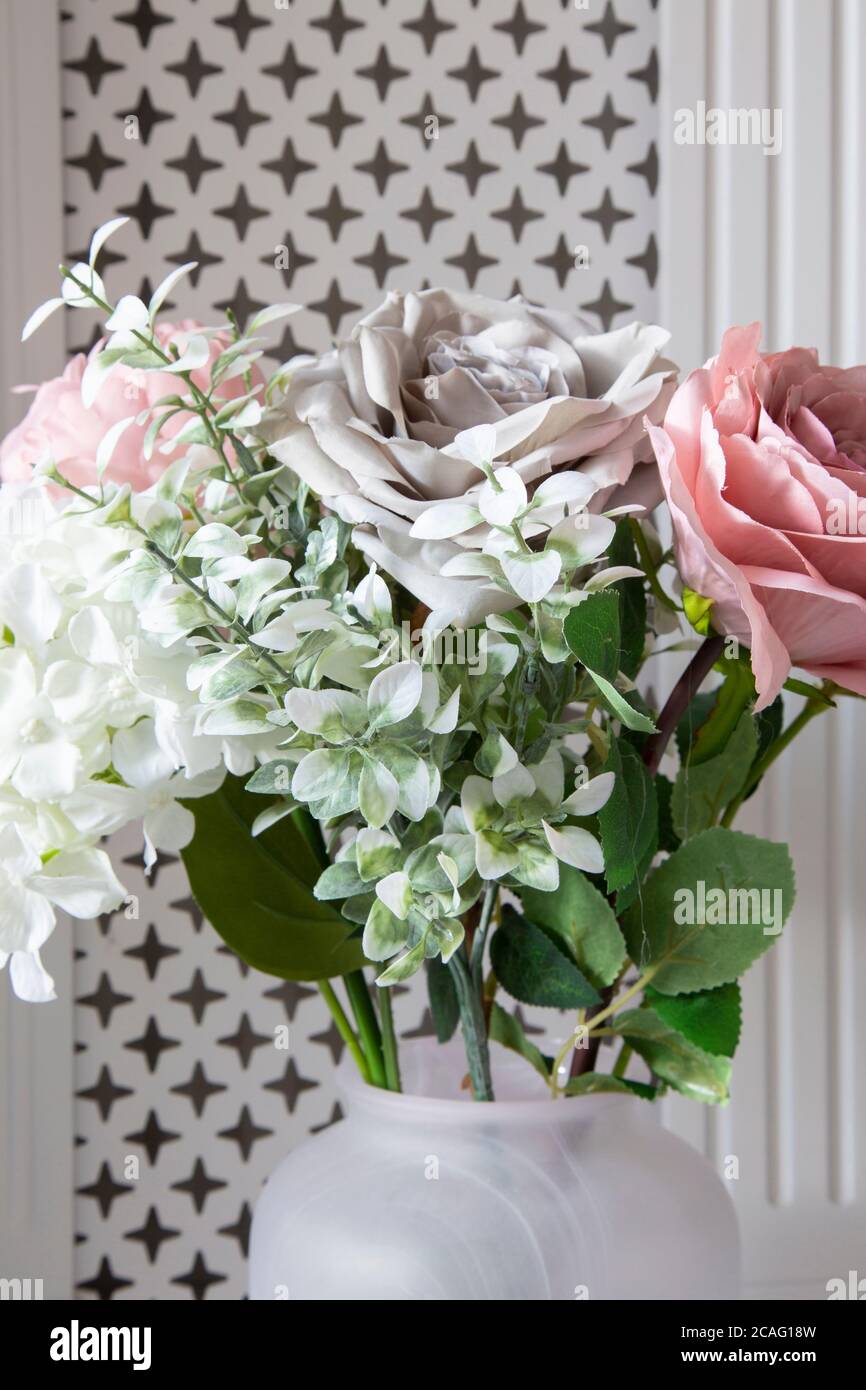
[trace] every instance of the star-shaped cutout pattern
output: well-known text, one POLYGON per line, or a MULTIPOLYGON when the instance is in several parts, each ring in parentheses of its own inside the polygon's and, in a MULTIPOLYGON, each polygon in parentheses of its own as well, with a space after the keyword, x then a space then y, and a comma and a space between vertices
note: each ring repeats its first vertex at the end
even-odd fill
POLYGON ((659 88, 659 67, 657 49, 653 47, 645 67, 632 70, 627 74, 630 79, 646 84, 651 103, 656 104, 659 88))
POLYGON ((154 31, 163 25, 174 23, 173 16, 155 11, 148 0, 138 0, 138 4, 132 11, 116 16, 114 22, 128 24, 134 28, 142 48, 147 49, 154 31))
POLYGON ((201 55, 197 41, 192 40, 183 61, 165 66, 167 71, 183 78, 187 85, 191 97, 196 97, 202 84, 207 77, 214 76, 224 71, 221 66, 204 61, 201 55))
POLYGON ((202 1253, 197 1251, 191 1269, 182 1275, 176 1276, 170 1281, 174 1284, 188 1287, 194 1299, 199 1302, 206 1297, 208 1290, 212 1285, 225 1282, 227 1278, 225 1274, 214 1272, 208 1269, 202 1253))
POLYGON ((464 272, 470 290, 474 288, 480 273, 486 266, 497 264, 497 258, 488 256, 481 252, 477 244, 474 234, 469 234, 463 252, 445 259, 446 264, 453 265, 464 272))
POLYGON ((253 1147, 256 1142, 273 1134, 272 1130, 256 1124, 247 1105, 243 1105, 237 1123, 232 1127, 218 1131, 218 1137, 236 1142, 243 1161, 247 1162, 253 1147))
POLYGON ((656 240, 654 235, 650 234, 643 252, 627 259, 627 264, 643 270, 646 275, 649 286, 654 287, 658 271, 658 253, 656 240))
POLYGON ((601 20, 583 25, 586 32, 597 34, 602 40, 607 56, 610 57, 619 38, 628 33, 632 32, 636 29, 633 24, 621 22, 617 19, 612 0, 608 0, 601 20))
MULTIPOLYGON (((134 219, 138 222, 142 237, 146 241, 150 239, 151 231, 158 220, 172 215, 173 209, 167 206, 158 204, 153 198, 149 184, 145 181, 141 186, 138 198, 135 202, 123 205, 118 208, 119 213, 134 219)), ((160 863, 156 863, 151 876, 151 883, 157 883, 160 863)))
POLYGON ((519 93, 515 95, 511 110, 508 114, 493 119, 492 124, 508 129, 511 134, 516 149, 520 150, 526 135, 532 129, 544 125, 543 118, 529 115, 524 106, 522 97, 519 93))
MULTIPOLYGON (((239 323, 244 324, 255 314, 265 307, 265 302, 254 298, 249 293, 245 279, 242 277, 237 281, 234 294, 228 299, 217 301, 214 307, 224 313, 230 309, 239 323)), ((228 946, 220 946, 217 952, 230 956, 239 967, 243 966, 242 975, 249 969, 228 946)))
POLYGON ((137 946, 125 950, 123 954, 128 958, 141 960, 145 968, 148 979, 152 981, 156 978, 159 967, 162 961, 178 954, 178 948, 164 944, 160 939, 154 923, 149 923, 144 939, 137 946))
POLYGON ((139 1051, 144 1055, 149 1073, 154 1073, 157 1069, 162 1053, 180 1046, 179 1040, 168 1037, 161 1033, 156 1020, 153 1016, 149 1016, 144 1034, 137 1038, 124 1043, 124 1047, 133 1051, 139 1051))
POLYGON ((514 241, 519 243, 526 224, 537 219, 543 218, 543 212, 526 206, 519 188, 515 187, 510 204, 506 207, 492 212, 491 217, 509 223, 514 241))
POLYGON ((96 990, 87 995, 78 996, 77 1003, 95 1010, 99 1018, 100 1024, 103 1029, 108 1027, 115 1009, 132 1001, 132 996, 115 991, 107 972, 103 971, 100 975, 99 982, 96 990))
POLYGON ((257 207, 250 202, 245 185, 241 183, 238 187, 233 203, 214 209, 215 215, 229 220, 233 223, 238 239, 244 241, 250 226, 254 221, 268 215, 268 210, 262 207, 257 207))
POLYGON ((334 149, 339 148, 344 132, 354 125, 361 124, 363 120, 361 116, 345 111, 339 92, 334 90, 327 111, 308 117, 310 123, 322 126, 327 129, 334 149))
POLYGON ((191 135, 185 155, 181 157, 166 161, 166 167, 177 170, 185 175, 192 193, 196 193, 202 178, 207 173, 224 167, 221 162, 207 158, 203 155, 196 137, 191 135))
POLYGON ((260 258, 262 264, 273 266, 280 271, 286 289, 291 289, 296 274, 306 266, 316 262, 316 258, 305 254, 298 249, 291 232, 287 231, 284 236, 281 250, 285 249, 285 257, 280 256, 279 263, 272 252, 260 258), (283 264, 284 259, 288 264, 283 264))
POLYGON ((133 1280, 115 1274, 107 1256, 103 1256, 96 1274, 88 1280, 80 1281, 76 1284, 76 1288, 81 1291, 94 1294, 100 1301, 110 1301, 121 1289, 133 1286, 133 1280))
POLYGON ((581 214, 588 220, 597 222, 601 228, 605 243, 609 242, 616 226, 619 222, 632 219, 634 214, 627 210, 619 208, 614 204, 609 187, 606 187, 601 203, 598 207, 585 211, 581 214))
POLYGON ((432 53, 437 40, 441 35, 457 27, 453 22, 442 20, 438 17, 432 0, 425 0, 425 4, 421 15, 412 21, 403 22, 401 27, 417 33, 421 39, 427 56, 432 53))
POLYGON ((356 75, 374 82, 380 102, 384 102, 387 98, 389 87, 393 82, 409 76, 409 70, 392 65, 389 58, 386 46, 382 44, 379 49, 376 60, 373 64, 356 70, 356 75))
POLYGON ((103 81, 111 73, 125 70, 125 65, 108 59, 103 55, 98 38, 94 36, 90 40, 84 55, 81 59, 63 62, 64 69, 81 73, 85 78, 92 96, 98 95, 103 81))
POLYGON ((341 293, 337 279, 332 278, 327 295, 322 299, 309 303, 307 307, 312 311, 324 314, 327 318, 332 335, 336 335, 339 329, 340 322, 345 315, 361 308, 361 304, 344 298, 341 293))
POLYGON ((246 1070, 257 1047, 273 1044, 273 1038, 263 1034, 256 1033, 251 1024, 249 1014, 245 1011, 242 1015, 236 1032, 218 1039, 219 1045, 231 1048, 236 1051, 242 1068, 246 1070))
POLYGON ((657 149, 655 142, 651 142, 644 160, 627 166, 627 171, 645 178, 651 196, 655 194, 658 183, 659 169, 657 149))
POLYGON ((439 133, 449 126, 454 124, 454 118, 442 113, 437 110, 429 90, 425 95, 417 112, 413 115, 406 116, 401 118, 401 123, 417 129, 424 148, 428 149, 437 142, 439 133))
POLYGON ((365 255, 354 257, 355 263, 369 268, 373 274, 378 288, 383 288, 391 269, 408 262, 407 258, 388 251, 384 235, 380 232, 377 237, 373 249, 365 255))
POLYGON ((417 206, 400 212, 401 217, 417 222, 425 243, 429 242, 432 232, 439 221, 451 219, 455 214, 450 210, 443 207, 437 207, 433 199, 429 185, 425 185, 421 198, 417 206))
POLYGON ((465 178, 470 195, 474 196, 481 178, 488 174, 497 172, 500 166, 484 161, 480 157, 475 140, 470 140, 463 161, 447 164, 446 169, 465 178))
POLYGON ((257 125, 266 123, 271 119, 266 113, 253 110, 249 104, 245 90, 242 88, 238 91, 234 107, 229 110, 215 114, 213 119, 232 126, 238 143, 241 148, 245 146, 251 130, 257 125))
POLYGON ((283 980, 277 985, 264 992, 264 998, 278 1000, 283 1006, 289 1022, 293 1021, 300 1006, 305 1000, 318 997, 318 991, 314 988, 295 981, 283 980))
POLYGON ((634 120, 617 114, 610 94, 607 93, 601 110, 598 115, 584 119, 581 123, 588 127, 597 129, 601 135, 606 149, 610 149, 615 136, 619 131, 635 124, 634 120))
POLYGON ((228 1089, 225 1085, 209 1081, 207 1077, 201 1062, 196 1062, 190 1078, 187 1082, 173 1086, 171 1090, 173 1094, 177 1094, 187 1097, 190 1101, 197 1116, 202 1117, 208 1098, 228 1089))
POLYGON ((282 154, 279 158, 262 164, 262 169, 278 174, 282 180, 285 193, 287 197, 292 195, 296 179, 302 174, 312 171, 316 167, 314 163, 302 159, 297 156, 292 138, 287 137, 284 143, 282 154))
POLYGON ((510 35, 514 43, 518 56, 522 55, 528 39, 534 34, 544 31, 545 25, 529 20, 526 13, 522 0, 517 0, 514 11, 510 20, 494 24, 493 28, 510 35))
POLYGON ((502 75, 500 71, 484 66, 480 60, 478 46, 473 43, 466 62, 462 68, 451 69, 447 75, 451 77, 465 82, 471 102, 475 103, 484 82, 490 81, 502 75))
POLYGON ((325 30, 330 38, 334 53, 339 53, 348 34, 354 31, 365 27, 364 23, 348 15, 343 8, 342 0, 333 0, 330 12, 325 16, 310 21, 310 27, 325 30))
POLYGON ((126 161, 107 154, 103 148, 98 133, 93 133, 84 155, 68 157, 63 162, 70 167, 82 169, 87 175, 92 189, 99 192, 106 174, 112 170, 124 166, 126 161))
POLYGON ((175 1001, 189 1005, 194 1019, 197 1025, 202 1023, 207 1007, 211 1004, 227 997, 225 992, 211 989, 207 986, 201 969, 196 968, 188 989, 171 994, 171 998, 175 1001))
POLYGON ((237 1240, 242 1255, 246 1258, 249 1250, 249 1242, 252 1220, 252 1213, 248 1202, 244 1202, 240 1210, 237 1221, 231 1225, 219 1228, 218 1234, 237 1240))
POLYGON ((104 1160, 100 1167, 98 1176, 94 1182, 76 1189, 78 1195, 93 1198, 97 1203, 103 1219, 107 1219, 110 1214, 113 1203, 121 1196, 130 1194, 133 1190, 130 1185, 116 1182, 112 1175, 109 1164, 104 1160))
MULTIPOLYGON (((194 288, 198 283, 202 272, 210 266, 219 264, 224 260, 221 256, 208 252, 201 244, 197 231, 193 230, 185 247, 180 251, 166 254, 165 258, 168 262, 179 266, 191 262, 197 262, 195 269, 189 272, 190 282, 194 288)), ((196 931, 200 930, 204 918, 194 899, 189 898, 170 905, 180 909, 181 903, 190 904, 183 909, 188 912, 196 931)))
POLYGON ((317 75, 317 69, 302 63, 298 60, 294 43, 288 41, 282 59, 279 63, 262 68, 262 74, 279 79, 282 83, 285 96, 288 101, 293 100, 297 84, 304 79, 317 75))
POLYGON ((570 247, 561 233, 551 254, 536 259, 536 264, 548 267, 554 272, 559 288, 563 289, 574 265, 574 252, 570 247))
POLYGON ((103 1063, 96 1083, 89 1087, 77 1091, 76 1095, 81 1098, 93 1101, 97 1106, 100 1117, 103 1122, 109 1119, 113 1108, 116 1102, 135 1093, 132 1089, 115 1083, 108 1065, 103 1063))
POLYGON ((231 29, 241 51, 245 50, 251 36, 256 29, 269 26, 271 21, 256 15, 251 11, 247 0, 239 0, 232 14, 216 18, 213 22, 218 25, 231 29))
POLYGON ((384 140, 379 139, 373 159, 354 165, 357 171, 369 174, 374 180, 377 192, 381 195, 385 193, 390 179, 397 174, 404 172, 409 169, 408 165, 392 159, 389 155, 384 140))
POLYGON ((142 87, 139 95, 138 104, 134 107, 118 111, 114 114, 118 120, 125 122, 131 117, 135 118, 139 134, 144 145, 148 145, 153 129, 160 123, 175 120, 174 114, 168 111, 158 109, 152 102, 148 88, 142 87))
POLYGON ((567 101, 570 90, 573 83, 588 79, 591 75, 588 71, 574 67, 570 61, 567 50, 564 45, 560 51, 559 59, 555 65, 538 73, 541 78, 551 81, 556 85, 560 99, 563 104, 567 101))
POLYGON ((177 1133, 162 1128, 154 1109, 148 1111, 147 1121, 142 1129, 124 1136, 125 1141, 139 1145, 144 1148, 151 1166, 156 1164, 161 1149, 164 1145, 178 1140, 181 1136, 177 1133))
POLYGON ((298 1100, 304 1091, 315 1088, 318 1084, 316 1081, 300 1076, 294 1058, 290 1058, 286 1064, 283 1076, 266 1084, 264 1089, 276 1092, 282 1095, 289 1113, 293 1114, 298 1100))
POLYGON ((609 279, 605 278, 601 293, 596 300, 584 303, 580 307, 587 311, 598 315, 601 321, 603 331, 609 331, 613 320, 617 314, 627 312, 633 309, 633 305, 624 301, 618 301, 613 294, 609 279))
POLYGON ((156 1262, 161 1245, 168 1240, 176 1239, 181 1233, 178 1229, 162 1226, 156 1206, 149 1206, 147 1217, 143 1226, 125 1233, 124 1239, 137 1241, 144 1245, 151 1265, 156 1262))
POLYGON ((551 175, 556 181, 559 192, 564 196, 571 178, 582 173, 588 172, 589 166, 572 160, 569 153, 564 139, 559 145, 556 157, 553 161, 537 166, 539 172, 551 175))
POLYGON ((328 227, 332 243, 337 243, 345 223, 362 216, 362 211, 357 208, 348 207, 344 204, 338 186, 333 184, 327 203, 321 207, 310 209, 308 216, 323 221, 328 227))
POLYGON ((196 1159, 190 1178, 171 1184, 172 1190, 187 1193, 191 1199, 196 1212, 200 1214, 203 1210, 208 1198, 211 1194, 224 1188, 228 1185, 224 1180, 209 1177, 201 1157, 196 1159))

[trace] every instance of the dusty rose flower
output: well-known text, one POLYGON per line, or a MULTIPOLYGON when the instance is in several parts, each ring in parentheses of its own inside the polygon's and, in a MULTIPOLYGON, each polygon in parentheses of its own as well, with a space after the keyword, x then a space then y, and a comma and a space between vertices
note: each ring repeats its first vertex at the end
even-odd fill
POLYGON ((814 350, 795 349, 772 355, 759 354, 760 324, 727 330, 717 357, 688 377, 675 393, 661 429, 648 424, 673 520, 679 571, 689 586, 713 601, 711 620, 716 629, 749 645, 761 709, 776 696, 793 665, 866 696, 866 366, 845 370, 821 365, 814 350))
MULTIPOLYGON (((95 482, 97 449, 109 428, 117 421, 139 413, 163 397, 183 391, 183 384, 172 375, 117 366, 101 387, 93 406, 86 407, 81 398, 81 382, 89 357, 80 353, 68 363, 62 375, 39 386, 25 418, 11 431, 0 446, 0 480, 7 481, 27 480, 34 465, 50 454, 62 474, 79 486, 95 482)), ((147 426, 132 423, 122 434, 112 454, 106 477, 141 491, 150 486, 184 449, 162 453, 156 448, 148 461, 141 450, 147 426)), ((157 326, 157 338, 163 348, 201 329, 194 320, 184 320, 175 325, 166 322, 157 326)), ((160 444, 172 439, 190 416, 181 411, 166 422, 160 434, 160 444)), ((219 389, 225 398, 233 398, 246 390, 242 377, 227 382, 219 389)), ((192 373, 194 382, 203 389, 209 388, 210 365, 192 373)), ((211 339, 211 364, 228 344, 227 336, 211 339)))
POLYGON ((318 359, 297 359, 285 398, 266 425, 274 454, 286 462, 345 519, 359 525, 354 537, 360 548, 431 608, 448 608, 456 621, 472 622, 510 601, 479 581, 441 577, 441 567, 464 547, 481 548, 488 534, 482 526, 454 540, 419 541, 408 532, 424 510, 446 499, 473 502, 485 479, 470 432, 484 425, 490 446, 487 462, 511 465, 531 489, 555 471, 579 468, 596 483, 592 511, 609 504, 613 491, 628 483, 633 491, 616 499, 656 502, 660 495, 654 467, 636 465, 651 457, 642 424, 644 413, 659 421, 673 388, 674 366, 660 355, 670 336, 660 328, 635 323, 601 335, 573 314, 546 310, 517 298, 503 302, 476 295, 432 289, 416 293, 392 293, 355 327, 349 338, 318 359))

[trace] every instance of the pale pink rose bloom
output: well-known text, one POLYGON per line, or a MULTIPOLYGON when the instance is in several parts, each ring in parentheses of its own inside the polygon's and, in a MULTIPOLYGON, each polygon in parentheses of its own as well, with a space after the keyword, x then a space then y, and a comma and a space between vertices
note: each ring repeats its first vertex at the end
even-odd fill
MULTIPOLYGON (((113 423, 138 414, 165 396, 185 393, 184 383, 172 374, 117 367, 102 385, 94 404, 88 408, 81 402, 81 381, 88 358, 80 353, 68 363, 62 375, 39 386, 26 417, 11 431, 0 446, 0 481, 27 480, 34 465, 50 455, 63 475, 80 487, 96 481, 96 457, 99 444, 113 423)), ((183 453, 183 446, 162 454, 158 446, 172 439, 190 416, 181 411, 166 421, 150 459, 145 459, 142 446, 148 425, 130 424, 119 439, 105 475, 140 492, 156 481, 169 464, 183 453)), ((201 325, 190 319, 175 324, 161 323, 156 330, 162 348, 200 330, 201 325)), ((210 339, 210 364, 192 373, 193 380, 202 390, 210 387, 210 367, 229 342, 228 336, 210 339)), ((220 385, 220 397, 233 399, 246 390, 242 376, 220 385)), ((261 375, 253 368, 254 384, 261 383, 261 375)))
POLYGON ((661 428, 647 422, 673 522, 678 567, 687 585, 714 602, 711 618, 714 628, 749 645, 760 710, 775 698, 793 666, 866 696, 866 366, 844 370, 820 364, 814 350, 794 349, 768 356, 758 353, 761 326, 728 329, 717 357, 689 376, 674 394, 661 428))

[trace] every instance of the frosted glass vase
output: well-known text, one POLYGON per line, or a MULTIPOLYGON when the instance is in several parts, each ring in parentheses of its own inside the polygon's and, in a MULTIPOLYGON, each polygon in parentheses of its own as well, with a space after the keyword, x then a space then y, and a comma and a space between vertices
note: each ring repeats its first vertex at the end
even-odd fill
POLYGON ((550 1101, 543 1082, 522 1059, 493 1045, 494 1104, 477 1104, 460 1088, 466 1060, 459 1037, 444 1047, 427 1040, 402 1045, 403 1095, 364 1086, 347 1059, 337 1072, 345 1120, 298 1145, 270 1176, 256 1207, 251 1236, 250 1296, 258 1300, 430 1300, 727 1299, 739 1296, 739 1242, 734 1208, 722 1181, 702 1156, 660 1126, 654 1106, 640 1099, 613 1094, 550 1101))

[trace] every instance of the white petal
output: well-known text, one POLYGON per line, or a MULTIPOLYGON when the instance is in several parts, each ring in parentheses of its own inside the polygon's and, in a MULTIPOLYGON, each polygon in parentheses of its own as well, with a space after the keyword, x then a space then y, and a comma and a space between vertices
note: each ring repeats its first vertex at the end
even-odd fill
POLYGON ((542 823, 548 843, 559 860, 588 873, 599 873, 603 871, 604 861, 601 846, 594 836, 582 828, 566 826, 563 830, 556 829, 543 821, 542 823))
POLYGON ((481 522, 481 514, 477 508, 466 503, 454 502, 431 505, 414 521, 410 530, 410 535, 419 539, 440 539, 453 537, 473 528, 481 522))
POLYGON ((144 819, 144 827, 147 837, 156 849, 166 851, 174 851, 181 850, 189 844, 195 834, 195 819, 192 812, 175 801, 162 802, 148 811, 144 819))
POLYGON ((366 757, 360 778, 359 793, 359 805, 361 813, 368 824, 374 828, 381 828, 393 815, 397 808, 400 789, 397 780, 384 765, 374 758, 366 757))
POLYGON ((403 871, 397 871, 388 875, 377 883, 375 890, 377 896, 390 910, 397 917, 401 920, 406 920, 413 895, 409 877, 403 871))
POLYGON ((470 830, 478 831, 490 825, 499 815, 500 809, 493 792, 492 783, 486 779, 471 773, 463 782, 461 793, 461 806, 466 823, 470 830))
POLYGON ((120 650, 117 640, 106 615, 101 609, 93 605, 88 605, 79 609, 69 621, 68 634, 74 651, 82 660, 93 664, 110 665, 120 664, 120 650))
POLYGON ((517 848, 509 843, 498 833, 486 830, 476 834, 476 868, 483 879, 498 879, 516 867, 519 857, 517 848))
POLYGON ((498 803, 504 807, 519 799, 525 799, 532 796, 536 790, 534 780, 530 772, 524 766, 517 764, 504 774, 494 776, 492 784, 494 794, 498 803))
POLYGON ((378 674, 371 683, 367 697, 367 705, 372 727, 379 727, 400 722, 411 715, 420 702, 423 688, 422 669, 418 662, 404 661, 387 668, 378 674))
POLYGON ((574 471, 567 471, 554 474, 545 479, 534 492, 532 499, 533 510, 537 507, 562 507, 568 504, 585 505, 598 489, 598 484, 584 474, 574 471))
POLYGON ((527 495, 525 483, 520 475, 511 467, 504 467, 494 471, 494 482, 486 481, 480 490, 478 500, 478 509, 485 520, 492 525, 509 526, 514 519, 527 505, 527 495))
POLYGON ((53 978, 47 972, 42 965, 38 951, 28 952, 19 951, 12 954, 10 965, 10 980, 16 996, 27 1002, 37 1003, 48 1002, 56 998, 53 978))
POLYGON ((74 917, 84 919, 93 918, 116 908, 124 901, 125 891, 115 874, 108 856, 104 851, 93 849, 62 851, 49 860, 40 873, 31 879, 33 889, 74 917))
POLYGON ((581 817, 592 815, 605 805, 613 791, 616 775, 612 772, 605 772, 579 786, 567 799, 563 804, 563 808, 574 816, 581 817))
POLYGON ((33 801, 54 801, 73 792, 79 776, 82 762, 81 750, 71 743, 59 738, 51 738, 43 742, 24 745, 11 782, 15 789, 25 799, 33 801))
POLYGON ((526 602, 532 603, 540 601, 556 583, 561 569, 561 558, 555 550, 547 550, 539 553, 518 551, 508 551, 500 556, 500 562, 504 575, 516 594, 526 602))
POLYGON ((128 786, 142 788, 158 784, 170 776, 175 770, 175 763, 157 741, 155 726, 153 719, 144 719, 131 728, 118 731, 112 741, 112 760, 115 768, 128 786))

